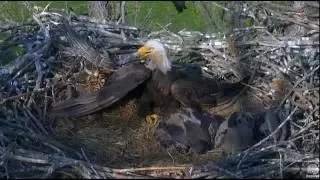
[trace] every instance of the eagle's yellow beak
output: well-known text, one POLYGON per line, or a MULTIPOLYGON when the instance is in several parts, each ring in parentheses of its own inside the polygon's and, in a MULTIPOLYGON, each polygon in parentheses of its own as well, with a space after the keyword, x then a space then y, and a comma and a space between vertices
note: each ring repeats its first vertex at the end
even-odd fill
POLYGON ((151 49, 144 46, 138 49, 138 57, 142 59, 142 60, 146 59, 149 54, 151 53, 151 49))

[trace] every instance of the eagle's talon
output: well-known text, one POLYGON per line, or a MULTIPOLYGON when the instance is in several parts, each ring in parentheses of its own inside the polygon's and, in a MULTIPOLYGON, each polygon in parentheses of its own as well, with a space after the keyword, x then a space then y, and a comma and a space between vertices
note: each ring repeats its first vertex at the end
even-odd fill
POLYGON ((151 115, 147 115, 145 119, 146 123, 151 125, 155 125, 158 121, 160 119, 159 115, 155 114, 149 114, 151 115))

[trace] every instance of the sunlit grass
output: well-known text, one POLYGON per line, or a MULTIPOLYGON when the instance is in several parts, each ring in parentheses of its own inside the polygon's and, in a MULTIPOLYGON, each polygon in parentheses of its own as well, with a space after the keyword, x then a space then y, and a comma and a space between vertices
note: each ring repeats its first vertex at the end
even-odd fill
MULTIPOLYGON (((187 9, 182 13, 178 13, 171 1, 127 1, 126 10, 126 15, 125 19, 127 24, 133 25, 141 28, 145 28, 151 30, 159 30, 163 26, 170 24, 167 28, 174 32, 184 29, 191 31, 214 32, 223 30, 223 28, 228 26, 231 20, 230 17, 225 18, 227 14, 222 15, 222 9, 212 5, 207 6, 209 13, 215 17, 209 23, 209 19, 201 13, 196 1, 186 1, 187 9), (218 27, 219 25, 222 29, 218 27)), ((32 13, 34 6, 44 7, 50 3, 49 8, 58 9, 63 9, 72 8, 75 13, 84 14, 88 12, 88 1, 0 1, 0 19, 7 19, 20 22, 26 21, 32 13)), ((286 1, 280 1, 275 4, 284 5, 288 2, 286 1)), ((109 1, 109 3, 119 3, 119 1, 109 1)), ((223 3, 223 1, 215 3, 223 3)))
POLYGON ((201 31, 208 31, 207 26, 203 18, 199 12, 194 6, 192 1, 186 2, 187 9, 182 12, 184 13, 178 13, 175 8, 171 1, 142 1, 138 2, 134 1, 128 1, 127 6, 127 12, 126 21, 130 24, 135 25, 139 27, 150 28, 150 30, 158 30, 162 28, 160 27, 171 23, 168 29, 174 32, 176 32, 182 29, 201 31), (150 21, 146 21, 145 18, 148 14, 150 17, 150 21))

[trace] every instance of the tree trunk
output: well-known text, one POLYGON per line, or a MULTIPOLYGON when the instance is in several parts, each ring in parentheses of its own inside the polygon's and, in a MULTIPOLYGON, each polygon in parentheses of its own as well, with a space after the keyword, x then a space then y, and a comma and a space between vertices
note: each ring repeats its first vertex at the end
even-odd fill
POLYGON ((108 10, 107 5, 108 7, 108 1, 88 1, 88 12, 89 16, 94 18, 99 22, 104 23, 108 21, 108 10))

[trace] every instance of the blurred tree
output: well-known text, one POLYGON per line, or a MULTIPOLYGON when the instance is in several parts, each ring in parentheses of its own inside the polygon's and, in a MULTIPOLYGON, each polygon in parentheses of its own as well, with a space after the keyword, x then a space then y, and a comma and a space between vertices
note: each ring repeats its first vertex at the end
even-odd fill
POLYGON ((124 23, 125 1, 88 1, 88 15, 91 17, 95 18, 98 22, 102 23, 111 22, 109 21, 113 22, 122 21, 120 22, 124 23))
POLYGON ((108 7, 108 1, 88 1, 88 14, 89 16, 94 18, 99 22, 105 23, 108 19, 108 10, 107 5, 108 7))

